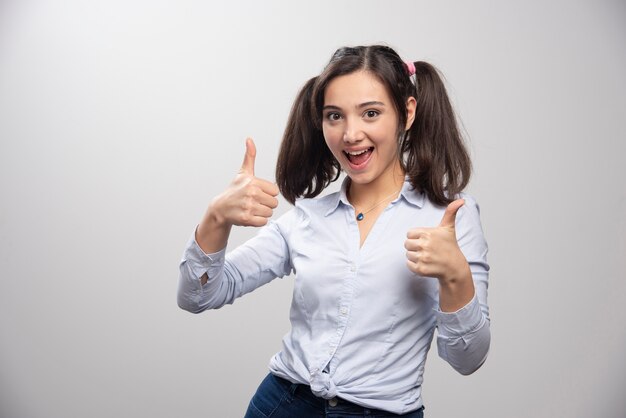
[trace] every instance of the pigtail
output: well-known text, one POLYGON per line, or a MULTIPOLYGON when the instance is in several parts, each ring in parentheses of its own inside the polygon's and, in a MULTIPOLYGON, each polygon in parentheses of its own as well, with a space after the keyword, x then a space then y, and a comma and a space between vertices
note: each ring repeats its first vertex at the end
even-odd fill
POLYGON ((294 205, 296 199, 300 197, 310 198, 319 195, 328 185, 339 177, 340 166, 326 145, 313 105, 312 96, 316 78, 312 78, 302 88, 295 100, 290 113, 279 152, 276 168, 276 179, 280 192, 287 201, 294 205))
POLYGON ((435 67, 425 62, 419 61, 415 63, 416 91, 415 97, 417 102, 415 120, 403 141, 401 149, 405 157, 406 172, 413 187, 425 192, 431 201, 439 205, 447 205, 467 186, 471 173, 471 161, 458 128, 456 118, 443 82, 435 67))

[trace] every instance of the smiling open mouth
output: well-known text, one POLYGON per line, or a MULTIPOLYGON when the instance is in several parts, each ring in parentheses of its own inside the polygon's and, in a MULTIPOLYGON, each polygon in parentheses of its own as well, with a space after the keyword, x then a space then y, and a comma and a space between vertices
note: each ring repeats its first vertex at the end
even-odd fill
POLYGON ((362 164, 367 161, 370 157, 374 148, 375 147, 371 147, 364 150, 359 151, 349 152, 344 151, 344 153, 351 164, 358 166, 362 164))

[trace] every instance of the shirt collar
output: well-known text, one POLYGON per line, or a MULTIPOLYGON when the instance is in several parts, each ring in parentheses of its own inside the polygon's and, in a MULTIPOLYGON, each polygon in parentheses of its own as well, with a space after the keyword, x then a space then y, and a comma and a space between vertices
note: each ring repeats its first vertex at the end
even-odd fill
MULTIPOLYGON (((404 183, 399 195, 391 204, 394 204, 402 198, 408 203, 418 208, 422 208, 424 204, 425 196, 423 192, 420 192, 414 189, 411 184, 408 177, 405 177, 404 183)), ((339 192, 334 193, 329 200, 328 209, 325 213, 325 217, 331 214, 339 207, 340 203, 351 208, 351 205, 347 197, 347 189, 349 185, 350 179, 346 176, 343 181, 339 192)))

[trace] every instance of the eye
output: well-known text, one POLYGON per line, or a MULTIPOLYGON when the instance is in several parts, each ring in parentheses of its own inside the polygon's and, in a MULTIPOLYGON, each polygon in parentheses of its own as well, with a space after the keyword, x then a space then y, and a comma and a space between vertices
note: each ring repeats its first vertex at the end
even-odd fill
POLYGON ((326 119, 330 121, 336 121, 340 119, 341 119, 341 115, 339 113, 335 112, 330 112, 326 114, 326 119))
POLYGON ((370 119, 373 118, 377 117, 380 113, 379 111, 375 110, 367 110, 364 114, 365 117, 370 119))

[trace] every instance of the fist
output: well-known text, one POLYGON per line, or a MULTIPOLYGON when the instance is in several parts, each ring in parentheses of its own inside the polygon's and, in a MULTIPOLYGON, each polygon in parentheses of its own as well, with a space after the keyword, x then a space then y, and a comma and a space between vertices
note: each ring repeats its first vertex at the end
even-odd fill
POLYGON ((243 163, 237 175, 226 190, 215 198, 211 204, 211 210, 220 222, 227 225, 252 226, 260 227, 266 224, 273 214, 273 210, 277 207, 279 190, 276 184, 256 177, 254 173, 254 168, 256 153, 256 148, 252 139, 248 138, 246 142, 246 150, 243 163))
POLYGON ((464 205, 464 200, 458 199, 449 204, 439 225, 433 228, 415 228, 408 231, 405 244, 408 269, 421 276, 435 277, 441 280, 452 280, 464 272, 467 267, 467 262, 457 243, 455 227, 456 215, 460 207, 464 205))

